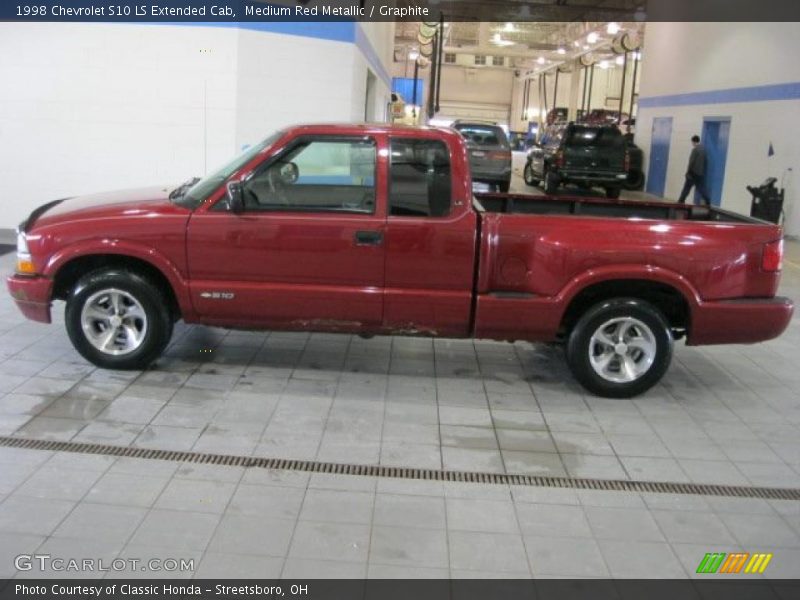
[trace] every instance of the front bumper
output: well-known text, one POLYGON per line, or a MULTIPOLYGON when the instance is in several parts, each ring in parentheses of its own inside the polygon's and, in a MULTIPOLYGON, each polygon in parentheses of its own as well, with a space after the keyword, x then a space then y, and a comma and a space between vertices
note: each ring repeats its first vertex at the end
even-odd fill
POLYGON ((51 304, 52 280, 41 276, 23 276, 15 274, 7 277, 7 285, 9 292, 24 316, 31 320, 46 323, 51 323, 51 315, 50 308, 51 304))
POLYGON ((784 296, 766 299, 741 299, 701 303, 693 312, 687 344, 691 345, 753 343, 765 341, 778 337, 789 326, 793 313, 793 302, 784 296))

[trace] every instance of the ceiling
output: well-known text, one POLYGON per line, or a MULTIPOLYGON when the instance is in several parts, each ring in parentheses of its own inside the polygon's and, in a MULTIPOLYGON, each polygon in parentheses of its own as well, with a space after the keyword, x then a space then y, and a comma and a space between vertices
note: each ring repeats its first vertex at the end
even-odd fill
MULTIPOLYGON (((633 34, 641 40, 644 33, 644 24, 636 22, 613 22, 620 32, 614 33, 613 27, 609 30, 609 22, 509 22, 463 22, 445 23, 445 52, 509 56, 513 59, 508 66, 539 71, 551 69, 559 64, 568 63, 585 54, 592 56, 596 61, 612 57, 611 41, 622 32, 633 34), (587 37, 592 34, 591 44, 587 37)), ((398 49, 411 50, 418 47, 417 35, 420 23, 405 22, 396 24, 395 44, 398 49)))
MULTIPOLYGON (((518 21, 538 22, 621 21, 637 19, 641 21, 645 19, 647 0, 429 0, 425 4, 431 8, 441 12, 447 21, 518 21)), ((397 0, 396 6, 415 6, 420 3, 416 0, 397 0)))

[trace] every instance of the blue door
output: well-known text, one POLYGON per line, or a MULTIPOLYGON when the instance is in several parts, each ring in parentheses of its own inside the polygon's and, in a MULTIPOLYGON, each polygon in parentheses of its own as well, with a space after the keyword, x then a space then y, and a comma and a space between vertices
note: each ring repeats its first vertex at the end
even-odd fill
POLYGON ((672 117, 657 117, 653 119, 649 164, 646 189, 646 192, 661 197, 664 195, 672 129, 672 117))
MULTIPOLYGON (((701 142, 706 150, 706 164, 705 185, 713 205, 720 206, 722 195, 730 129, 731 121, 730 117, 710 117, 704 118, 701 138, 701 142)), ((699 201, 699 194, 695 193, 695 202, 699 201)))

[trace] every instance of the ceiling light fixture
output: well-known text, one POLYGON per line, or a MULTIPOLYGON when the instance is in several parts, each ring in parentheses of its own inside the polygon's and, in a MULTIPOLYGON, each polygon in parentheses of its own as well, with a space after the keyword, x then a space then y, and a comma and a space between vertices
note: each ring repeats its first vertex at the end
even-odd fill
POLYGON ((597 33, 596 32, 592 32, 588 34, 587 38, 587 42, 590 44, 594 44, 598 41, 599 37, 597 33))
POLYGON ((615 63, 618 65, 622 66, 624 63, 624 57, 622 56, 617 56, 615 60, 615 63))
POLYGON ((620 28, 617 22, 610 22, 607 26, 607 33, 611 35, 615 35, 619 32, 620 28))
POLYGON ((503 30, 507 32, 514 32, 517 30, 516 29, 513 23, 509 22, 508 21, 505 25, 503 30))
POLYGON ((415 60, 419 57, 419 53, 416 49, 412 49, 408 54, 408 58, 411 60, 415 60))
POLYGON ((560 55, 562 55, 566 54, 566 49, 562 46, 561 46, 557 49, 557 53, 560 55))
POLYGON ((543 56, 539 56, 537 60, 537 63, 541 65, 544 64, 545 64, 545 59, 543 56))
POLYGON ((598 66, 602 69, 608 69, 609 65, 607 60, 601 60, 598 64, 598 66))

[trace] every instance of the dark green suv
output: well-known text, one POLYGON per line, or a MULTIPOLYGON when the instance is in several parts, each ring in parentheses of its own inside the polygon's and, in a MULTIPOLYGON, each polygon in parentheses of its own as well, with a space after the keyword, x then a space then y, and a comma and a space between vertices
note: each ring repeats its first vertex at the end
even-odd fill
POLYGON ((560 185, 575 184, 586 188, 593 187, 603 187, 608 198, 618 198, 628 176, 629 158, 624 137, 616 125, 601 125, 568 123, 548 127, 538 144, 533 146, 529 152, 524 170, 525 183, 534 186, 543 181, 546 194, 555 194, 560 185))

